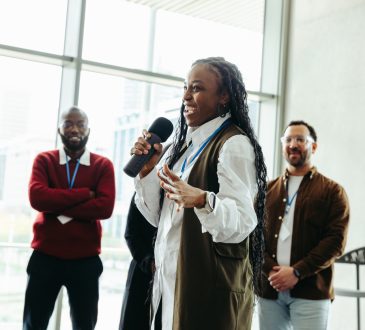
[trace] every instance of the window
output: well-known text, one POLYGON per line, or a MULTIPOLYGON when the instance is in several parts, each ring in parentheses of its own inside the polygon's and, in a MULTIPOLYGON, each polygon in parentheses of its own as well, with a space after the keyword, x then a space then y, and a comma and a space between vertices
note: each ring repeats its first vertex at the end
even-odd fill
POLYGON ((255 32, 207 20, 162 10, 157 12, 156 22, 154 66, 153 71, 184 77, 193 62, 198 59, 213 56, 221 56, 236 64, 245 76, 244 80, 247 86, 252 90, 258 90, 260 85, 262 44, 262 32, 255 32))
POLYGON ((0 56, 0 194, 0 221, 1 225, 0 238, 0 272, 1 276, 0 297, 8 297, 0 302, 0 328, 9 330, 13 323, 18 329, 21 325, 26 276, 25 268, 31 252, 29 245, 32 235, 32 225, 35 213, 31 208, 28 201, 27 190, 33 158, 38 152, 54 148, 57 123, 57 116, 61 75, 60 67, 3 57, 0 56))
POLYGON ((111 0, 106 1, 88 0, 86 8, 86 15, 83 56, 87 59, 93 61, 140 69, 148 70, 149 50, 150 11, 149 7, 131 4, 129 1, 111 0))
POLYGON ((55 0, 51 1, 45 0, 34 0, 30 1, 24 0, 2 0, 0 3, 0 44, 4 44, 12 46, 26 48, 34 50, 59 54, 63 53, 64 37, 66 20, 67 0, 55 0))
MULTIPOLYGON (((222 56, 238 65, 243 74, 247 89, 255 92, 250 100, 250 114, 254 127, 258 130, 260 126, 260 89, 263 36, 264 0, 256 1, 239 2, 214 1, 206 3, 203 12, 198 10, 198 3, 190 4, 197 7, 188 12, 189 1, 171 2, 169 7, 161 2, 157 8, 152 0, 91 0, 78 2, 81 16, 74 12, 76 1, 56 0, 3 0, 0 5, 0 219, 0 295, 7 298, 0 302, 0 328, 17 329, 21 327, 26 276, 26 266, 31 252, 32 226, 36 213, 29 205, 27 192, 32 162, 37 153, 54 148, 60 142, 56 135, 59 110, 76 103, 88 113, 91 131, 88 147, 91 151, 107 156, 114 163, 117 189, 117 200, 112 218, 103 222, 102 256, 104 270, 100 282, 100 297, 97 329, 117 329, 130 259, 130 254, 123 237, 126 217, 134 188, 132 179, 123 173, 123 168, 130 158, 131 142, 159 116, 167 117, 175 124, 179 115, 185 75, 194 60, 208 56, 222 56), (80 51, 72 58, 63 53, 66 48, 80 51), (28 57, 42 51, 41 58, 28 57), (238 14, 239 19, 233 19, 233 14, 238 14), (70 48, 68 42, 75 42, 70 48), (12 49, 11 58, 7 52, 12 49), (231 21, 240 23, 226 24, 231 21)), ((71 329, 66 292, 58 310, 56 306, 48 329, 71 329)))

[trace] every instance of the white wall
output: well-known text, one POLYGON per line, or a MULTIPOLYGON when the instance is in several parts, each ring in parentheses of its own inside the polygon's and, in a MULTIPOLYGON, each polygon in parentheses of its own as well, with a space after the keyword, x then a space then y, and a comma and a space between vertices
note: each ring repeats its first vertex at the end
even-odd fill
POLYGON ((347 250, 361 246, 365 246, 365 132, 365 0, 292 0, 286 92, 285 113, 285 122, 296 119, 303 119, 313 125, 317 132, 319 148, 314 158, 314 163, 322 173, 337 181, 344 186, 349 196, 351 209, 351 222, 347 250))
MULTIPOLYGON (((303 119, 312 125, 317 130, 319 147, 314 158, 314 163, 322 173, 343 185, 347 192, 350 200, 351 214, 347 251, 365 245, 365 96, 365 0, 292 0, 289 42, 284 123, 297 119, 303 119)), ((356 318, 355 299, 349 298, 336 298, 333 308, 331 329, 357 329, 353 319, 356 318), (351 315, 344 318, 347 307, 351 315)), ((335 284, 354 286, 354 278, 350 278, 340 270, 336 273, 335 284)), ((362 309, 362 329, 365 329, 365 302, 363 298, 362 309)), ((362 276, 363 290, 365 286, 365 276, 362 276)))

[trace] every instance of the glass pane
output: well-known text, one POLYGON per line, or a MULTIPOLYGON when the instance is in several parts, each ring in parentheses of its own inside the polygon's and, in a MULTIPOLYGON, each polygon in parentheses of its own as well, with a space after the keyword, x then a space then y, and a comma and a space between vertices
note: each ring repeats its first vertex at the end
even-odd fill
POLYGON ((105 1, 89 0, 86 5, 86 11, 83 55, 85 59, 127 67, 142 69, 148 69, 148 61, 150 54, 149 49, 150 11, 148 7, 133 4, 120 0, 109 0, 105 1))
POLYGON ((194 61, 198 59, 213 56, 221 56, 237 65, 243 76, 247 89, 254 90, 259 90, 260 84, 261 69, 262 47, 263 36, 262 32, 254 32, 205 20, 161 10, 157 12, 156 27, 156 35, 154 61, 153 71, 184 77, 194 61))
POLYGON ((28 248, 5 247, 0 245, 0 306, 0 329, 15 330, 22 328, 22 320, 23 314, 24 296, 27 278, 26 273, 26 268, 31 252, 32 251, 28 248))
POLYGON ((31 0, 2 0, 0 3, 0 44, 4 44, 41 51, 59 54, 63 54, 64 37, 66 18, 67 4, 67 0, 31 0))
MULTIPOLYGON (((102 242, 103 248, 101 256, 104 266, 104 270, 100 282, 100 296, 97 329, 117 329, 120 315, 124 290, 130 259, 130 253, 125 243, 124 237, 125 223, 131 197, 134 191, 133 179, 124 174, 123 168, 130 158, 129 151, 133 142, 141 132, 143 128, 147 128, 156 117, 164 116, 173 121, 176 119, 177 109, 180 105, 183 89, 150 84, 102 74, 83 71, 81 77, 80 99, 79 106, 88 113, 91 131, 88 146, 90 150, 108 157, 114 162, 117 188, 117 200, 112 218, 103 222, 103 237, 102 242)), ((62 320, 62 330, 70 329, 70 319, 68 313, 67 299, 65 299, 62 320)))
POLYGON ((0 298, 0 329, 21 329, 24 295, 26 280, 26 266, 31 252, 30 243, 32 236, 32 226, 35 216, 35 211, 30 207, 28 199, 28 183, 34 157, 38 152, 54 148, 55 143, 61 71, 59 67, 35 63, 3 57, 0 57, 0 196, 0 221, 1 225, 0 238, 0 298), (24 248, 10 247, 5 247, 6 244, 18 244, 24 242, 24 248))
POLYGON ((259 121, 260 105, 258 102, 254 101, 248 101, 249 113, 249 117, 251 121, 252 126, 253 128, 257 135, 258 133, 259 121))
POLYGON ((182 88, 170 87, 130 80, 118 77, 83 71, 81 76, 80 99, 80 107, 86 111, 89 117, 91 131, 88 146, 91 150, 106 156, 113 160, 115 166, 118 192, 117 193, 118 198, 126 209, 129 205, 129 200, 133 192, 133 180, 121 171, 130 158, 129 152, 131 145, 144 128, 148 128, 155 118, 164 116, 172 120, 177 117, 177 110, 181 105, 182 88))
MULTIPOLYGON (((87 59, 127 67, 141 69, 184 77, 195 59, 211 56, 222 56, 237 65, 242 72, 246 86, 251 90, 259 90, 260 84, 263 34, 262 29, 251 30, 230 26, 220 23, 163 10, 153 11, 150 7, 119 0, 109 0, 107 7, 104 2, 90 0, 87 4, 83 55, 87 59), (155 30, 151 27, 155 22, 155 30)), ((257 18, 258 23, 262 21, 263 10, 257 18)), ((245 13, 242 13, 242 19, 245 19, 245 13)))

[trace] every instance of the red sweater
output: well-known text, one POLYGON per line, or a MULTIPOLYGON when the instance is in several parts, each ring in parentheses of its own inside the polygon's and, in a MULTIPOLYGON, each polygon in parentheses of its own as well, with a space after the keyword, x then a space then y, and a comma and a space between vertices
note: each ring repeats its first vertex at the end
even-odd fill
MULTIPOLYGON (((69 189, 67 180, 66 165, 60 165, 59 149, 41 153, 35 158, 29 185, 29 197, 31 206, 39 212, 33 226, 34 237, 31 245, 34 249, 50 255, 65 259, 74 259, 98 255, 101 251, 101 237, 102 231, 100 219, 107 219, 112 215, 115 199, 115 182, 113 165, 109 159, 90 152, 90 166, 80 165, 76 177, 73 188, 69 189), (63 224, 57 219, 58 214, 74 218, 70 222, 63 224), (95 198, 90 198, 90 191, 95 191, 95 198)), ((76 161, 69 161, 70 171, 72 177, 76 165, 76 161)))

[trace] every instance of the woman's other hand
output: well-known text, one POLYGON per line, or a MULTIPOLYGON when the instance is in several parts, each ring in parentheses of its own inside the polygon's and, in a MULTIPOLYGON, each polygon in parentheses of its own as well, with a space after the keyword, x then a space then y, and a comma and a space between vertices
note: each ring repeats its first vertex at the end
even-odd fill
POLYGON ((162 170, 158 171, 158 175, 160 179, 160 185, 166 193, 166 197, 175 202, 178 206, 178 211, 182 208, 194 208, 192 207, 203 208, 205 205, 206 191, 200 189, 192 186, 182 180, 174 173, 170 170, 166 164, 164 164, 162 170))

